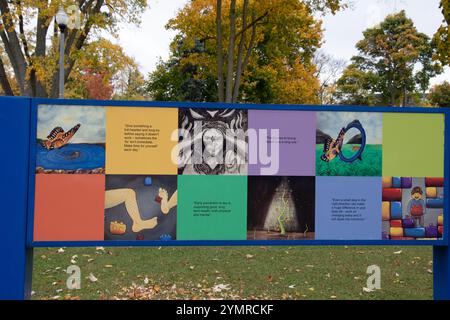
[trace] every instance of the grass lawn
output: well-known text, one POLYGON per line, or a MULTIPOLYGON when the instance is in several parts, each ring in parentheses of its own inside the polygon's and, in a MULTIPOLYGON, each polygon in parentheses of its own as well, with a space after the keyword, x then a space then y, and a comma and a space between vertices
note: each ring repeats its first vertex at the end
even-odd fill
MULTIPOLYGON (((351 163, 344 162, 338 157, 329 162, 325 162, 320 159, 323 152, 323 144, 316 144, 316 174, 322 176, 381 176, 382 170, 382 145, 373 145, 367 144, 362 154, 362 160, 358 160, 358 159, 351 163)), ((356 153, 351 149, 354 147, 359 147, 359 145, 345 144, 342 150, 345 156, 349 157, 356 153)))
POLYGON ((63 248, 41 248, 35 250, 33 276, 33 299, 189 299, 209 299, 213 298, 236 299, 432 299, 432 247, 343 247, 194 247, 130 248, 63 248), (373 263, 381 267, 381 290, 365 292, 367 267, 373 263), (81 269, 81 290, 66 290, 67 267, 75 262, 81 269))

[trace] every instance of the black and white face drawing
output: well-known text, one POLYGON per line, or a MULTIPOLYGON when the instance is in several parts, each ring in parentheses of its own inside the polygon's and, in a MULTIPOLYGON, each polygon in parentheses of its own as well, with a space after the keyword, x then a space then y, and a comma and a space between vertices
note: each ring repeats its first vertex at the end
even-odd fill
POLYGON ((246 175, 248 159, 247 152, 247 136, 248 118, 246 110, 230 109, 179 109, 179 174, 188 174, 195 175, 199 174, 214 175, 246 175))

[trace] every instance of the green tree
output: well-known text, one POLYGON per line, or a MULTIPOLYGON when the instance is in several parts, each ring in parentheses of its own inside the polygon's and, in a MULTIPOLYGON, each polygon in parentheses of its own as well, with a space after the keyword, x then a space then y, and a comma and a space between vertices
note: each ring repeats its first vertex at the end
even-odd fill
POLYGON ((359 54, 351 58, 352 63, 348 66, 339 80, 336 95, 342 99, 342 103, 372 104, 405 105, 419 94, 424 97, 429 85, 430 78, 442 72, 442 67, 440 63, 433 60, 433 50, 431 42, 428 36, 417 31, 412 20, 405 16, 405 11, 389 15, 378 26, 367 29, 363 32, 364 38, 356 44, 359 54))
POLYGON ((75 12, 80 12, 79 25, 75 24, 73 29, 67 28, 65 36, 65 81, 69 77, 83 48, 94 34, 103 31, 115 34, 119 23, 124 22, 138 24, 140 20, 140 16, 147 4, 146 0, 22 0, 14 1, 0 0, 0 35, 5 54, 0 56, 0 84, 4 92, 9 95, 45 96, 58 97, 58 37, 57 26, 53 23, 55 15, 59 7, 63 5, 67 8, 78 9, 72 11, 72 17, 76 17, 75 12))
POLYGON ((374 92, 375 85, 378 80, 378 76, 374 73, 370 71, 363 71, 354 63, 352 63, 344 70, 342 76, 338 79, 336 89, 334 96, 337 102, 341 104, 366 105, 375 105, 381 103, 381 101, 377 101, 377 97, 376 92, 374 92))
POLYGON ((440 84, 439 84, 432 87, 429 94, 429 99, 432 104, 436 106, 443 107, 450 107, 450 83, 446 81, 440 84))
POLYGON ((214 74, 209 71, 209 63, 203 59, 209 55, 204 53, 204 46, 202 42, 198 41, 191 47, 187 46, 181 40, 172 44, 172 53, 167 61, 160 60, 157 65, 156 70, 149 74, 146 88, 153 99, 161 101, 195 101, 200 102, 217 100, 217 80, 214 74))
POLYGON ((287 0, 256 1, 244 0, 219 0, 214 3, 208 0, 192 0, 166 26, 178 32, 171 46, 171 57, 166 61, 161 61, 156 70, 149 77, 148 92, 157 99, 175 98, 182 100, 187 96, 202 101, 217 101, 234 102, 239 101, 262 102, 295 102, 310 103, 317 102, 319 83, 314 75, 316 71, 312 59, 315 51, 320 45, 322 35, 321 24, 315 17, 315 13, 330 10, 334 12, 342 7, 339 0, 313 0, 309 1, 287 0))

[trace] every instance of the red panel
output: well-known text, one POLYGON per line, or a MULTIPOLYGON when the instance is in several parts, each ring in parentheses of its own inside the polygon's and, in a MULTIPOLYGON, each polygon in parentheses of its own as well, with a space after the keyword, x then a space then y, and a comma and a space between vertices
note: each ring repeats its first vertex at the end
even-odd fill
POLYGON ((94 174, 36 174, 35 206, 34 227, 34 241, 81 241, 104 240, 104 212, 105 176, 94 174))
POLYGON ((393 240, 415 240, 415 238, 413 237, 409 237, 397 236, 399 237, 395 236, 391 236, 390 239, 393 240))
POLYGON ((432 178, 429 177, 425 178, 425 183, 426 187, 443 187, 444 183, 444 178, 432 178))
POLYGON ((402 227, 402 220, 390 220, 390 226, 393 227, 402 227))
POLYGON ((402 199, 402 192, 400 188, 383 188, 382 191, 382 200, 385 201, 401 201, 402 199))

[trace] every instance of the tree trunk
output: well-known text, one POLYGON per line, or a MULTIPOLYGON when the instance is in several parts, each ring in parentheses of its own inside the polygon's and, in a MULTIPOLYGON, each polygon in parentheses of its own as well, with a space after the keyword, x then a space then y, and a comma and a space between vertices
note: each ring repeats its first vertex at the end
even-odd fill
MULTIPOLYGON (((233 92, 232 101, 232 102, 236 102, 239 95, 240 80, 242 71, 243 56, 244 46, 246 39, 246 32, 242 32, 241 34, 240 41, 238 47, 238 52, 236 64, 236 73, 233 92)), ((243 6, 242 21, 242 30, 246 30, 247 26, 247 16, 248 4, 248 0, 244 0, 243 6)))
MULTIPOLYGON (((39 10, 38 14, 37 25, 36 36, 36 40, 35 57, 38 59, 44 59, 46 55, 46 37, 48 30, 49 22, 48 24, 50 18, 42 15, 41 10, 39 10)), ((37 97, 47 97, 48 95, 44 86, 40 80, 36 76, 36 80, 35 91, 37 97)))
POLYGON ((14 94, 11 87, 5 70, 4 67, 3 61, 0 58, 0 83, 2 87, 4 94, 9 96, 13 96, 14 94))
POLYGON ((230 7, 230 31, 228 48, 227 57, 227 72, 226 87, 226 91, 225 102, 232 102, 233 81, 234 65, 234 49, 236 30, 236 14, 235 10, 236 4, 236 0, 231 0, 230 7))
POLYGON ((218 86, 218 98, 219 102, 224 102, 224 89, 223 68, 224 61, 223 56, 222 33, 222 25, 221 21, 222 15, 222 0, 217 0, 216 21, 217 43, 216 54, 217 64, 218 86))
POLYGON ((395 106, 395 84, 393 80, 391 80, 389 85, 390 91, 390 104, 391 106, 395 106))
POLYGON ((27 64, 24 55, 22 51, 21 45, 13 24, 13 20, 9 18, 12 14, 9 8, 8 4, 6 0, 0 0, 0 11, 2 15, 2 20, 4 25, 0 31, 2 34, 2 40, 5 46, 5 50, 13 66, 14 73, 18 83, 21 95, 31 96, 30 89, 25 79, 26 77, 27 64))

